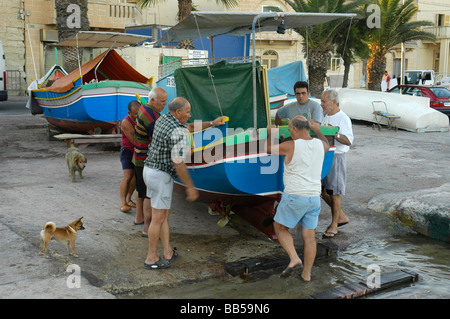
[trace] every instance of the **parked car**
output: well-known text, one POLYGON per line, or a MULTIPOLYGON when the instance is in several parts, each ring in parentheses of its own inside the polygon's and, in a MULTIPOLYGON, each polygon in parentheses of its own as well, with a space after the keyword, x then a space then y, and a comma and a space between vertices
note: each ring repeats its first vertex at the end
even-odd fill
POLYGON ((432 86, 410 85, 396 85, 387 92, 394 93, 415 96, 419 96, 426 97, 430 98, 430 107, 435 109, 445 114, 450 116, 450 92, 447 88, 439 86, 432 86))

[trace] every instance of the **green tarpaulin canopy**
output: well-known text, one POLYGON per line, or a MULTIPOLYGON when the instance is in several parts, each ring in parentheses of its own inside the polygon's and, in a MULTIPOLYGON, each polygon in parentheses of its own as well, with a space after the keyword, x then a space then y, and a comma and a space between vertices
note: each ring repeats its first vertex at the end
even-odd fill
MULTIPOLYGON (((209 67, 213 76, 214 86, 207 67, 180 68, 175 71, 174 75, 177 88, 177 95, 184 97, 191 103, 191 121, 196 120, 202 120, 204 121, 214 119, 222 115, 221 110, 224 115, 229 117, 229 127, 247 129, 253 126, 253 95, 252 72, 252 63, 231 64, 223 61, 209 67)), ((257 128, 267 127, 267 118, 261 90, 261 76, 257 76, 257 128)), ((259 64, 257 74, 260 75, 259 64)))

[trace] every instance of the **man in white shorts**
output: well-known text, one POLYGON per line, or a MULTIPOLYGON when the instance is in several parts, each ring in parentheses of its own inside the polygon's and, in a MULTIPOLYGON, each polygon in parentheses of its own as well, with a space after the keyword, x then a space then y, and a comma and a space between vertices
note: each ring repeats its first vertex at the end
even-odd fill
MULTIPOLYGON (((178 254, 171 246, 169 240, 169 225, 168 221, 173 189, 173 179, 178 176, 186 187, 187 201, 195 201, 199 195, 188 172, 184 160, 186 144, 185 139, 185 130, 194 131, 194 123, 186 124, 190 116, 191 105, 185 98, 176 97, 168 105, 169 112, 159 117, 155 124, 152 141, 149 148, 148 155, 144 163, 143 179, 147 187, 147 196, 151 199, 152 217, 148 232, 148 238, 149 244, 147 256, 144 262, 144 269, 161 269, 169 267, 178 254), (160 238, 162 243, 164 252, 164 258, 159 258, 156 251, 160 238)), ((212 121, 202 122, 198 129, 205 129, 211 126, 216 126, 226 124, 221 120, 225 117, 220 117, 212 121)))
POLYGON ((282 273, 283 277, 291 274, 295 270, 301 268, 303 264, 296 251, 292 237, 288 228, 293 228, 299 223, 302 227, 302 236, 304 243, 304 267, 301 277, 306 281, 311 281, 311 272, 316 253, 315 230, 317 226, 321 205, 320 195, 321 191, 321 174, 324 157, 329 148, 328 140, 320 131, 320 124, 301 116, 296 116, 289 122, 289 131, 292 139, 281 144, 273 145, 271 140, 273 135, 277 134, 277 129, 272 125, 268 127, 267 153, 285 155, 283 180, 285 188, 274 219, 274 229, 280 243, 287 253, 290 259, 289 265, 282 273), (309 133, 310 128, 318 138, 311 137, 309 133))

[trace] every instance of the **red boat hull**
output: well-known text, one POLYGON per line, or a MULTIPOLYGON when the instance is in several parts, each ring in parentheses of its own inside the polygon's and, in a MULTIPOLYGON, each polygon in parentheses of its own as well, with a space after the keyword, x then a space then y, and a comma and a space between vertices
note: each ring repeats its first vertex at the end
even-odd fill
MULTIPOLYGON (((251 225, 263 233, 272 240, 277 241, 273 225, 273 218, 275 215, 275 206, 281 199, 281 194, 262 196, 249 194, 241 195, 214 193, 198 189, 199 193, 198 201, 206 203, 215 211, 219 211, 222 215, 226 216, 227 206, 232 211, 251 225)), ((185 194, 185 186, 176 182, 174 184, 174 190, 179 193, 185 194)))

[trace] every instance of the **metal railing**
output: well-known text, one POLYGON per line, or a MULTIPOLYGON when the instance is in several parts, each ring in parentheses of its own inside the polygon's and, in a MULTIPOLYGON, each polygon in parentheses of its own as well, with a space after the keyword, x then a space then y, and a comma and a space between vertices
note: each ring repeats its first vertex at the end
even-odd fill
POLYGON ((252 57, 221 57, 217 58, 203 58, 187 59, 183 59, 175 60, 171 62, 159 65, 158 68, 158 72, 159 80, 169 75, 174 73, 175 70, 179 68, 192 67, 206 65, 211 65, 217 63, 221 61, 226 61, 229 63, 239 63, 252 62, 252 57))
POLYGON ((21 72, 18 70, 6 70, 6 77, 7 83, 6 81, 8 93, 9 92, 16 92, 16 94, 10 94, 13 95, 17 95, 21 96, 25 95, 25 89, 26 87, 25 82, 25 78, 21 76, 21 72))
POLYGON ((450 26, 441 26, 437 27, 423 27, 422 30, 428 32, 429 32, 435 35, 437 39, 446 38, 450 38, 450 26))

